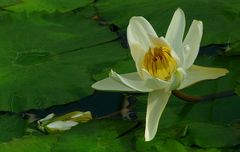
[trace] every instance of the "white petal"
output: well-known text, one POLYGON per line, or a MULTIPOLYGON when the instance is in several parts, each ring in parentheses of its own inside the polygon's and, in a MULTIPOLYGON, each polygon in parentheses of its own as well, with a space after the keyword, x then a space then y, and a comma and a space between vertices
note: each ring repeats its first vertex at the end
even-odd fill
POLYGON ((156 37, 149 35, 150 40, 152 48, 153 47, 156 46, 154 47, 162 46, 169 47, 167 48, 172 47, 170 45, 164 37, 156 37))
POLYGON ((171 78, 170 80, 171 82, 171 86, 170 84, 169 90, 175 90, 180 87, 181 83, 182 83, 186 76, 186 72, 183 68, 179 67, 171 78))
MULTIPOLYGON (((144 18, 142 17, 132 17, 130 20, 129 24, 127 28, 127 35, 128 41, 131 51, 132 51, 133 44, 137 43, 141 45, 144 50, 146 51, 148 50, 150 46, 150 42, 149 35, 151 35, 155 37, 157 37, 157 35, 154 30, 150 23, 144 18)), ((131 53, 134 54, 136 53, 131 53)))
POLYGON ((149 78, 151 79, 147 79, 145 83, 145 86, 152 89, 153 90, 168 89, 170 86, 171 82, 166 81, 156 78, 149 78))
POLYGON ((85 113, 81 112, 76 114, 72 116, 71 117, 71 118, 75 118, 83 116, 84 114, 85 113))
POLYGON ((153 78, 153 77, 146 69, 142 68, 141 71, 144 81, 145 80, 153 78))
POLYGON ((111 77, 117 81, 118 81, 122 83, 130 88, 133 88, 131 89, 136 90, 142 92, 150 92, 153 90, 151 89, 146 87, 145 85, 145 81, 141 79, 138 73, 137 72, 125 74, 120 75, 113 71, 111 71, 110 76, 111 77))
POLYGON ((159 90, 149 93, 148 100, 147 110, 146 119, 145 138, 145 141, 149 141, 153 139, 156 134, 158 128, 159 120, 167 103, 169 98, 171 94, 171 92, 164 92, 160 90, 159 90))
POLYGON ((203 32, 203 25, 201 21, 194 20, 191 25, 189 30, 183 43, 184 49, 184 62, 183 67, 184 69, 188 69, 194 62, 198 54, 200 46, 200 44, 203 32))
POLYGON ((140 76, 143 77, 142 74, 141 70, 142 66, 142 62, 145 54, 145 52, 139 43, 135 43, 131 45, 131 52, 133 59, 135 62, 136 68, 140 76))
POLYGON ((62 130, 62 131, 71 129, 71 127, 75 126, 79 123, 78 122, 70 121, 56 121, 54 122, 53 122, 47 125, 46 127, 51 129, 62 130))
POLYGON ((39 120, 39 122, 47 121, 48 120, 52 119, 55 115, 56 114, 52 113, 48 115, 42 119, 39 120))
POLYGON ((137 91, 133 89, 128 87, 122 83, 113 79, 114 78, 106 78, 104 79, 99 81, 93 84, 92 87, 93 88, 97 90, 106 91, 118 91, 131 92, 135 92, 137 91))
POLYGON ((222 76, 226 75, 229 71, 227 69, 221 68, 212 68, 200 66, 194 65, 192 65, 186 72, 185 78, 178 89, 181 89, 193 84, 200 81, 210 79, 215 79, 222 76))
POLYGON ((145 81, 145 85, 147 88, 151 88, 153 90, 157 90, 164 89, 168 90, 168 89, 170 86, 172 82, 171 81, 167 81, 156 78, 150 75, 150 73, 145 69, 141 69, 142 74, 145 81))
POLYGON ((175 51, 177 55, 180 59, 180 61, 183 61, 183 49, 182 42, 184 33, 185 25, 185 16, 183 11, 181 10, 183 9, 178 8, 175 12, 172 19, 167 31, 165 38, 171 45, 175 51))

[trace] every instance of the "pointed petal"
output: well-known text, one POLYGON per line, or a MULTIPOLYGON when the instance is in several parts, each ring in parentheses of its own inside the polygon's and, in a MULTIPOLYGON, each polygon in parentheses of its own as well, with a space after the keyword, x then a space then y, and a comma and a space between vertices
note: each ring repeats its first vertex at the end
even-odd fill
POLYGON ((140 76, 143 77, 141 70, 142 66, 142 62, 145 54, 145 52, 139 43, 135 43, 131 45, 131 53, 136 66, 136 68, 140 76))
POLYGON ((156 46, 155 47, 161 46, 170 47, 170 45, 164 37, 156 37, 149 35, 150 41, 152 45, 152 47, 156 46))
POLYGON ((48 120, 52 119, 55 115, 56 114, 52 113, 48 115, 42 119, 38 120, 40 122, 48 121, 48 120))
MULTIPOLYGON (((148 50, 150 46, 150 42, 149 35, 151 35, 155 37, 157 37, 157 35, 154 30, 150 23, 144 18, 139 16, 140 17, 132 17, 130 20, 129 24, 127 28, 127 35, 128 41, 131 51, 134 51, 134 49, 132 48, 135 43, 136 43, 140 44, 142 48, 146 51, 148 50)), ((132 53, 132 55, 134 54, 136 53, 132 53)))
POLYGON ((79 123, 78 122, 70 121, 56 121, 51 123, 46 126, 47 128, 55 130, 59 130, 63 131, 71 129, 71 127, 75 126, 79 123))
POLYGON ((152 79, 147 79, 145 83, 145 86, 152 89, 153 90, 168 89, 170 86, 171 82, 166 81, 156 78, 150 78, 152 79))
POLYGON ((164 92, 160 90, 159 90, 149 93, 148 100, 147 110, 146 119, 145 138, 145 141, 149 141, 153 139, 154 138, 158 128, 159 120, 167 103, 169 98, 171 94, 171 92, 164 92))
POLYGON ((215 79, 225 75, 229 72, 227 69, 221 68, 210 68, 201 66, 193 65, 186 71, 186 75, 185 78, 178 89, 181 89, 193 84, 200 81, 210 79, 215 79))
POLYGON ((114 78, 106 78, 104 79, 99 81, 93 84, 92 87, 93 88, 97 90, 106 91, 118 91, 131 92, 135 92, 137 91, 133 89, 128 87, 122 83, 113 79, 114 78))
POLYGON ((146 87, 145 85, 145 81, 141 79, 138 73, 137 72, 125 74, 120 75, 113 71, 111 71, 110 76, 111 77, 115 80, 122 83, 123 84, 134 90, 136 90, 142 92, 150 92, 153 90, 151 89, 146 87))
POLYGON ((179 67, 179 69, 178 67, 174 75, 172 76, 170 82, 171 80, 171 87, 170 85, 169 90, 174 90, 178 89, 186 76, 186 72, 183 68, 179 67))
POLYGON ((165 38, 171 45, 175 51, 177 55, 180 59, 180 61, 183 61, 183 49, 182 42, 184 33, 185 25, 185 16, 183 11, 181 10, 183 9, 178 8, 175 12, 172 19, 167 31, 165 38))
POLYGON ((145 81, 145 85, 147 88, 151 88, 152 90, 156 90, 165 89, 169 88, 171 84, 171 81, 167 81, 156 78, 150 75, 150 73, 145 69, 141 69, 141 71, 145 81))
POLYGON ((183 67, 184 69, 188 69, 194 62, 198 54, 200 46, 200 44, 203 32, 203 25, 201 21, 194 20, 191 25, 189 30, 183 43, 184 49, 184 62, 183 67))

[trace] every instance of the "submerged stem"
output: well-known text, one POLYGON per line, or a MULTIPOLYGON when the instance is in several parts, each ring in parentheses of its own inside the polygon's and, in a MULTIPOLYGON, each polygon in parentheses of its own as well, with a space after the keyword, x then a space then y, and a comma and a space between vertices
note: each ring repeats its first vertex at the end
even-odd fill
POLYGON ((202 96, 195 96, 185 93, 181 91, 177 90, 172 91, 172 94, 177 97, 188 102, 202 102, 214 100, 219 98, 223 98, 232 96, 236 95, 236 94, 233 89, 232 90, 228 90, 220 92, 215 93, 202 96))

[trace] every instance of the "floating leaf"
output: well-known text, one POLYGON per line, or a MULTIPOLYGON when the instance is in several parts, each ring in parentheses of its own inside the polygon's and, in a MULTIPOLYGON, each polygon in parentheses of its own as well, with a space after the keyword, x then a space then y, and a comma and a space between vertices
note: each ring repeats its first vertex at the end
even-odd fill
POLYGON ((8 8, 9 9, 16 12, 20 12, 27 11, 25 12, 42 11, 46 11, 51 12, 58 11, 63 12, 70 11, 77 8, 86 6, 86 5, 91 3, 93 1, 91 0, 76 0, 72 1, 64 0, 27 0, 23 0, 17 5, 15 5, 8 8))
MULTIPOLYGON (((0 0, 0 8, 2 8, 8 7, 14 5, 19 4, 20 1, 18 0, 0 0)), ((0 9, 0 10, 1 10, 2 9, 0 9)))
POLYGON ((165 140, 154 140, 151 142, 146 142, 142 140, 138 140, 136 144, 137 150, 137 151, 141 151, 145 152, 149 151, 154 152, 167 152, 172 151, 172 152, 176 151, 177 152, 188 152, 185 146, 178 141, 176 140, 171 139, 167 139, 165 140))
POLYGON ((0 19, 0 35, 1 33, 0 43, 0 110, 17 112, 35 108, 40 109, 54 105, 61 104, 73 101, 90 94, 92 92, 91 85, 94 82, 90 76, 102 70, 98 67, 108 67, 117 61, 127 57, 128 51, 123 50, 119 42, 111 42, 117 37, 106 28, 99 26, 95 22, 70 13, 64 14, 59 13, 51 14, 36 13, 29 15, 22 14, 6 15, 0 19))
POLYGON ((66 152, 64 151, 73 152, 79 151, 104 152, 119 152, 130 151, 131 149, 129 140, 130 138, 125 141, 121 139, 116 139, 117 136, 128 128, 131 123, 127 123, 126 121, 107 121, 101 120, 103 121, 94 121, 86 123, 81 124, 75 127, 71 130, 65 132, 61 134, 51 135, 37 135, 39 136, 32 135, 26 136, 20 139, 15 139, 9 142, 0 144, 1 152, 32 152, 32 151, 36 152, 40 151, 49 152, 66 152))
POLYGON ((14 139, 11 141, 7 143, 0 143, 0 146, 1 152, 34 152, 43 152, 41 151, 48 152, 52 152, 51 149, 51 144, 54 144, 57 140, 58 139, 54 136, 42 136, 36 137, 38 136, 28 135, 30 136, 26 136, 20 139, 14 139))
POLYGON ((240 84, 237 88, 236 86, 236 92, 239 97, 240 95, 240 84))
POLYGON ((226 54, 230 56, 236 55, 240 55, 240 42, 236 42, 234 43, 229 45, 227 51, 226 49, 226 54))
POLYGON ((128 24, 129 19, 133 16, 144 16, 154 27, 159 35, 160 36, 164 36, 171 18, 175 10, 179 7, 183 9, 186 14, 187 24, 188 26, 193 19, 202 20, 204 27, 204 32, 202 44, 223 43, 231 42, 240 39, 239 36, 240 30, 238 25, 240 24, 240 18, 239 14, 240 10, 240 2, 235 0, 225 1, 214 0, 210 1, 194 0, 196 1, 182 0, 177 0, 169 2, 168 0, 163 0, 159 1, 151 0, 146 1, 144 0, 134 0, 126 1, 116 0, 114 1, 102 0, 96 3, 96 4, 101 16, 108 21, 125 28, 128 24))
POLYGON ((13 138, 17 138, 21 137, 25 134, 26 128, 26 121, 19 117, 20 116, 10 115, 1 115, 0 118, 0 141, 4 141, 5 142, 11 140, 13 138))
POLYGON ((190 123, 189 126, 187 134, 187 136, 182 139, 183 142, 188 145, 195 145, 197 146, 206 148, 211 147, 232 147, 240 144, 240 130, 237 130, 233 128, 221 125, 218 125, 206 123, 190 123))

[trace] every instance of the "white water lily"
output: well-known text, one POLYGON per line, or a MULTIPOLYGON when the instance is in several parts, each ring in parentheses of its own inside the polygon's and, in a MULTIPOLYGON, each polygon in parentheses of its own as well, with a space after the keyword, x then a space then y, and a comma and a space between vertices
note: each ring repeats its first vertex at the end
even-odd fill
POLYGON ((72 128, 74 126, 78 125, 79 123, 83 123, 88 121, 92 119, 92 115, 90 111, 83 112, 79 111, 75 111, 59 116, 55 116, 55 114, 53 113, 50 114, 45 117, 44 118, 37 121, 38 125, 38 128, 44 132, 51 133, 59 132, 68 130, 72 128))
POLYGON ((141 92, 149 92, 146 117, 145 140, 148 141, 152 140, 157 132, 159 120, 171 94, 171 90, 179 90, 202 80, 213 79, 223 76, 229 71, 222 68, 211 68, 193 65, 198 53, 203 32, 203 25, 201 21, 193 20, 189 30, 183 41, 183 37, 185 28, 185 17, 184 13, 181 9, 177 9, 174 14, 165 37, 158 37, 156 33, 149 22, 142 17, 131 17, 127 30, 127 37, 133 59, 135 61, 137 72, 120 75, 113 71, 110 72, 109 78, 104 79, 93 84, 92 87, 98 90, 112 91, 141 92))

